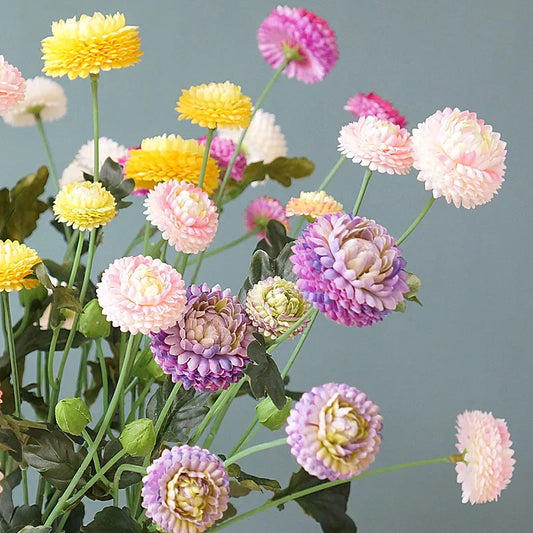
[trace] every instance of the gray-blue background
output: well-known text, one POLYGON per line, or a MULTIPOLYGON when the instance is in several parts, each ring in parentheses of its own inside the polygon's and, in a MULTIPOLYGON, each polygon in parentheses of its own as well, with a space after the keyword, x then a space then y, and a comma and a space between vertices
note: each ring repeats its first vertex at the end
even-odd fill
MULTIPOLYGON (((531 4, 526 1, 390 1, 370 2, 309 0, 302 4, 328 20, 339 36, 340 61, 324 82, 309 86, 283 77, 262 106, 277 115, 292 156, 306 155, 316 163, 316 173, 300 186, 309 191, 318 185, 338 158, 336 143, 339 128, 352 118, 342 107, 349 96, 360 91, 374 91, 393 102, 413 127, 438 109, 448 106, 475 111, 508 142, 506 182, 493 203, 467 212, 437 200, 427 218, 403 246, 409 269, 421 276, 423 309, 411 304, 405 314, 394 313, 382 323, 366 329, 345 328, 321 317, 296 365, 290 386, 301 391, 327 381, 349 382, 367 393, 382 409, 385 424, 383 445, 374 467, 453 453, 455 416, 466 409, 483 409, 507 419, 518 461, 513 481, 498 503, 475 506, 461 504, 453 466, 439 465, 378 476, 353 484, 349 510, 362 533, 406 532, 525 532, 531 530, 532 427, 531 356, 531 196, 531 4)), ((127 146, 137 144, 142 138, 170 132, 196 138, 204 133, 198 128, 179 121, 173 108, 182 88, 205 82, 230 80, 241 85, 245 93, 256 99, 273 72, 257 52, 255 33, 260 22, 278 4, 268 1, 57 1, 45 3, 22 0, 2 3, 0 22, 0 52, 29 78, 41 72, 39 40, 50 34, 50 21, 99 10, 105 13, 125 12, 128 24, 139 25, 144 57, 138 66, 101 75, 101 133, 127 146)), ((414 173, 404 177, 375 174, 360 214, 376 219, 396 235, 401 234, 426 202, 428 195, 414 173)), ((60 80, 70 101, 67 117, 47 127, 56 162, 61 171, 92 134, 88 80, 60 80)), ((46 161, 35 129, 14 129, 0 123, 0 185, 10 185, 46 161)), ((316 531, 320 529, 292 503, 281 514, 275 509, 239 524, 233 531, 316 531)), ((251 242, 224 256, 205 263, 201 279, 237 289, 245 275, 251 242)), ((139 202, 110 224, 96 267, 101 270, 121 252, 132 228, 140 226, 142 206, 139 202)), ((223 217, 216 243, 225 243, 243 233, 242 213, 249 200, 266 193, 284 201, 294 192, 272 183, 263 188, 249 190, 223 217)), ((242 461, 256 475, 277 476, 284 484, 297 465, 285 448, 242 461)), ((239 401, 233 408, 213 451, 226 452, 252 415, 251 402, 239 401)), ((364 171, 347 162, 328 190, 347 206, 351 206, 364 171)), ((57 236, 47 229, 28 241, 45 257, 60 258, 57 236)), ((256 442, 278 437, 265 431, 257 436, 256 442)), ((250 507, 253 501, 239 500, 239 509, 250 507)), ((283 363, 288 353, 277 355, 283 363)))

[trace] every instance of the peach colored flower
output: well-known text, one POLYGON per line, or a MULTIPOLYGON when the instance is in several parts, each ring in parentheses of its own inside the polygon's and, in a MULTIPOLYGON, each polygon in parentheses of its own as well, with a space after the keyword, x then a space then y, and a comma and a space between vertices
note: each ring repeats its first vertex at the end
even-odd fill
POLYGON ((342 211, 343 206, 324 191, 314 191, 312 192, 301 192, 298 198, 291 198, 287 204, 286 209, 287 216, 304 216, 312 221, 321 216, 342 211))
POLYGON ((500 134, 493 131, 491 126, 487 125, 473 113, 447 108, 442 111, 438 111, 413 130, 414 167, 419 170, 418 180, 425 182, 425 190, 432 190, 435 199, 443 195, 448 203, 453 202, 456 207, 474 208, 490 201, 502 184, 505 167, 506 143, 500 140, 500 134))
POLYGON ((371 170, 391 174, 404 174, 408 173, 413 163, 413 152, 411 139, 408 131, 393 123, 373 116, 366 116, 343 127, 338 138, 340 152, 353 161, 367 167, 371 170))
POLYGON ((457 448, 460 453, 464 453, 464 462, 456 462, 457 481, 462 484, 462 502, 474 504, 495 501, 510 482, 516 460, 512 457, 514 452, 511 448, 512 444, 505 420, 495 418, 492 413, 477 411, 467 411, 457 416, 457 448))
POLYGON ((23 99, 25 94, 26 86, 25 80, 20 72, 17 68, 5 61, 3 55, 0 55, 0 114, 4 113, 10 109, 23 99))

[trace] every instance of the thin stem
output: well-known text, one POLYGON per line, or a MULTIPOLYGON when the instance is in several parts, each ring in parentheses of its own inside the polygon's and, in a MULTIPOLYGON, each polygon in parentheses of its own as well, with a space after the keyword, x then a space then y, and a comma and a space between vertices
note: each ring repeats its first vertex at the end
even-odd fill
POLYGON ((74 285, 74 283, 80 263, 83 247, 85 235, 85 231, 79 231, 77 246, 72 266, 68 283, 68 288, 72 288, 74 285))
MULTIPOLYGON (((95 444, 94 443, 91 438, 86 429, 85 429, 83 430, 82 431, 82 435, 84 439, 87 443, 89 447, 93 446, 95 444)), ((101 466, 98 454, 94 454, 93 461, 95 468, 97 472, 101 470, 101 466)), ((102 479, 103 483, 109 488, 111 488, 111 483, 105 478, 102 479)))
POLYGON ((38 113, 34 113, 35 118, 37 127, 41 136, 47 157, 48 161, 49 171, 55 186, 58 191, 60 190, 59 182, 56 170, 53 160, 50 148, 44 128, 40 112, 36 112, 38 113))
POLYGON ((71 510, 67 510, 62 516, 58 524, 57 530, 58 532, 63 531, 63 529, 69 517, 71 510))
POLYGON ((113 485, 113 492, 114 506, 118 507, 119 502, 118 501, 119 486, 121 475, 126 471, 137 473, 144 475, 146 474, 146 467, 136 465, 128 464, 121 464, 117 470, 114 476, 113 485))
POLYGON ((357 215, 359 211, 361 205, 366 191, 371 177, 373 172, 368 168, 365 172, 361 187, 353 209, 353 215, 357 215))
POLYGON ((222 464, 226 467, 249 455, 272 448, 280 446, 287 444, 287 438, 281 438, 276 440, 260 444, 246 449, 230 457, 222 464))
POLYGON ((15 408, 15 416, 21 419, 21 406, 20 383, 17 358, 12 326, 11 314, 9 300, 9 293, 5 291, 2 291, 2 317, 4 330, 6 334, 11 368, 11 378, 13 387, 15 408))
POLYGON ((143 403, 151 388, 155 380, 151 378, 145 385, 139 396, 133 403, 129 414, 126 420, 126 425, 132 421, 135 416, 135 412, 143 403))
POLYGON ((78 372, 76 384, 75 397, 80 397, 82 392, 83 387, 87 370, 87 364, 89 353, 90 348, 86 343, 82 347, 82 352, 78 372))
POLYGON ((315 315, 316 317, 317 311, 313 308, 311 308, 296 322, 283 334, 278 337, 267 349, 267 353, 271 354, 277 346, 288 338, 305 322, 310 319, 315 315))
POLYGON ((99 128, 98 105, 98 74, 90 74, 92 99, 93 119, 94 143, 94 182, 99 182, 99 171, 100 167, 99 162, 99 128))
POLYGON ((203 259, 207 252, 203 251, 199 254, 197 261, 196 266, 190 281, 190 284, 194 284, 198 276, 203 259))
POLYGON ((181 388, 182 384, 181 382, 177 382, 174 386, 165 403, 158 417, 155 426, 155 431, 157 436, 165 421, 167 415, 178 393, 181 388))
POLYGON ((238 453, 241 448, 245 446, 254 435, 255 435, 259 428, 257 414, 256 414, 251 422, 242 435, 239 440, 229 454, 229 457, 231 457, 238 453))
POLYGON ((202 190, 205 177, 206 170, 209 157, 210 148, 215 130, 217 128, 211 129, 213 128, 208 128, 205 145, 205 149, 203 157, 199 180, 198 183, 198 187, 202 190))
POLYGON ((147 221, 145 225, 143 243, 143 255, 146 255, 148 251, 149 241, 151 230, 151 225, 150 221, 147 221))
MULTIPOLYGON (((51 510, 56 504, 58 499, 59 499, 61 493, 59 490, 55 490, 54 494, 53 495, 47 504, 43 512, 43 517, 47 516, 48 514, 51 510)), ((41 479, 45 479, 43 478, 41 477, 41 479)))
POLYGON ((350 478, 343 480, 332 481, 324 483, 302 490, 296 492, 275 500, 269 500, 262 505, 222 523, 210 529, 210 532, 218 531, 227 527, 243 519, 254 515, 260 512, 283 504, 289 501, 298 499, 313 493, 317 492, 362 478, 393 471, 400 470, 423 465, 439 463, 448 463, 453 462, 450 457, 446 456, 441 458, 411 462, 366 472, 350 478))
MULTIPOLYGON (((262 230, 258 228, 252 231, 247 233, 236 239, 224 245, 209 251, 204 254, 204 258, 206 258, 215 255, 233 247, 245 241, 254 235, 255 235, 262 230)), ((195 258, 188 262, 190 264, 194 264, 198 262, 199 258, 195 258)))
POLYGON ((27 300, 26 295, 26 290, 19 291, 19 295, 21 303, 24 308, 24 313, 23 318, 20 323, 16 330, 14 331, 13 335, 15 340, 22 334, 28 325, 31 319, 30 304, 27 300))
POLYGON ((208 434, 204 441, 203 448, 209 449, 214 439, 231 404, 238 392, 240 387, 235 387, 226 396, 225 401, 218 414, 210 429, 208 434))
POLYGON ((326 177, 318 189, 318 191, 320 191, 324 190, 346 160, 346 156, 342 155, 340 158, 331 170, 329 174, 326 177))
POLYGON ((431 196, 421 213, 417 217, 401 237, 397 240, 396 244, 399 245, 410 235, 425 216, 433 204, 436 199, 432 196, 431 196))

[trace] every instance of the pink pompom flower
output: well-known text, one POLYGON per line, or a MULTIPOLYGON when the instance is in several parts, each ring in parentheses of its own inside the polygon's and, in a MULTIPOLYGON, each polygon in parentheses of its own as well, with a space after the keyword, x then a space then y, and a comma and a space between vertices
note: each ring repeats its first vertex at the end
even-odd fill
POLYGON ((358 93, 348 99, 344 107, 345 110, 349 111, 358 118, 366 116, 374 116, 380 119, 387 120, 403 128, 408 124, 406 118, 399 113, 390 102, 382 98, 376 94, 372 92, 367 94, 358 93))
POLYGON ((144 203, 146 209, 145 213, 148 220, 162 232, 162 236, 166 240, 180 252, 195 254, 204 250, 210 245, 216 233, 218 225, 218 213, 215 205, 204 191, 192 184, 185 181, 170 180, 166 182, 161 182, 149 193, 144 203))
POLYGON ((280 67, 287 58, 293 59, 282 72, 290 78, 294 77, 305 83, 312 83, 323 80, 337 62, 339 56, 335 33, 326 21, 313 13, 302 8, 293 8, 286 6, 277 6, 263 22, 259 28, 257 34, 259 50, 267 62, 274 68, 280 67))
POLYGON ((492 414, 477 410, 475 411, 467 411, 458 415, 456 428, 458 442, 456 446, 459 452, 464 455, 464 462, 457 462, 455 466, 457 474, 457 482, 462 484, 462 502, 474 504, 495 501, 510 482, 516 460, 512 457, 514 452, 511 448, 512 443, 505 420, 495 418, 492 414))
POLYGON ((404 174, 408 173, 413 163, 413 151, 411 138, 408 131, 393 123, 373 116, 366 116, 341 128, 338 140, 339 144, 338 150, 355 163, 359 163, 373 171, 390 174, 404 174))
POLYGON ((266 237, 266 229, 267 225, 270 220, 276 220, 283 224, 288 232, 290 228, 289 220, 286 214, 285 207, 276 199, 267 196, 263 196, 252 201, 246 209, 244 217, 245 229, 249 232, 256 230, 260 230, 257 234, 258 239, 262 239, 266 237))
POLYGON ((125 257, 115 260, 104 272, 96 290, 98 301, 107 320, 124 332, 147 334, 151 332, 155 333, 172 326, 182 317, 185 309, 186 295, 184 288, 184 282, 180 274, 169 265, 157 259, 140 255, 132 257, 125 257))
MULTIPOLYGON (((215 160, 221 171, 221 176, 223 176, 231 160, 235 151, 235 143, 231 140, 217 136, 213 137, 209 152, 210 157, 215 160)), ((245 155, 240 151, 235 161, 230 177, 237 181, 243 180, 242 179, 244 171, 247 165, 247 161, 245 155)), ((205 136, 198 139, 198 143, 205 146, 206 142, 206 138, 205 136)))
POLYGON ((25 81, 19 70, 14 66, 5 61, 3 55, 0 55, 0 115, 7 111, 19 102, 24 99, 26 87, 25 81))
POLYGON ((414 167, 419 170, 418 180, 425 182, 425 190, 431 190, 435 199, 443 195, 448 203, 453 202, 456 207, 474 208, 490 201, 502 184, 505 169, 506 143, 500 139, 500 134, 493 131, 491 126, 487 125, 473 113, 456 109, 446 108, 442 111, 437 111, 414 129, 412 135, 414 154, 414 167))

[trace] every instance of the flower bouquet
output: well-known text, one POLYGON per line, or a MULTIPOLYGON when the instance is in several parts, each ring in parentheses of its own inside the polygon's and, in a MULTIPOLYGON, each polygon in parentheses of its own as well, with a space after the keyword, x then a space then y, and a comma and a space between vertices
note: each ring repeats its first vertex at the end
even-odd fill
POLYGON ((173 133, 141 138, 139 145, 127 148, 99 135, 99 80, 111 70, 135 65, 142 57, 138 28, 127 25, 123 14, 83 16, 52 23, 52 35, 41 41, 45 76, 26 80, 15 66, 0 57, 0 112, 6 124, 39 128, 49 164, 1 191, 0 284, 6 357, 2 369, 0 524, 4 531, 47 532, 157 531, 190 533, 221 530, 262 511, 294 500, 327 532, 355 532, 355 523, 345 512, 352 480, 424 464, 447 463, 456 470, 463 502, 482 503, 496 500, 510 481, 515 463, 506 421, 476 409, 457 416, 457 445, 443 457, 371 469, 385 433, 378 399, 366 396, 363 384, 326 382, 306 392, 290 391, 289 376, 319 314, 347 327, 366 327, 418 306, 421 282, 399 247, 420 223, 438 197, 466 210, 489 202, 502 184, 505 167, 505 142, 474 113, 448 108, 436 112, 409 133, 406 118, 376 93, 354 95, 345 105, 356 119, 340 129, 338 140, 339 158, 318 189, 296 193, 286 205, 259 192, 244 214, 245 234, 218 248, 211 246, 221 218, 243 192, 270 179, 288 187, 312 174, 315 165, 307 157, 289 157, 284 137, 274 116, 261 106, 281 75, 310 84, 324 80, 338 59, 336 35, 326 20, 307 10, 278 6, 263 20, 257 34, 260 55, 276 71, 255 103, 234 82, 208 83, 182 90, 175 107, 179 117, 203 128, 199 138, 187 139, 173 133), (373 173, 406 175, 413 167, 431 195, 422 211, 399 238, 360 211, 373 173), (51 77, 90 78, 94 137, 58 177, 43 123, 61 118, 67 112, 64 91, 51 77), (255 238, 241 288, 202 283, 200 266, 212 256, 255 238), (126 209, 137 209, 133 196, 142 197, 138 231, 129 236, 126 252, 99 273, 92 267, 106 227, 126 209), (285 485, 240 468, 244 457, 287 445, 299 468, 285 485), (42 214, 52 210, 55 235, 64 241, 64 258, 46 259, 23 242, 36 228, 42 214), (245 422, 232 448, 220 450, 213 442, 233 402, 255 402, 255 417, 245 422), (365 169, 359 193, 340 202, 326 192, 330 182, 349 160, 365 169), (269 494, 259 506, 238 512, 235 500, 265 490, 269 494), (275 353, 291 339, 297 341, 284 367, 279 369, 275 353), (278 433, 276 439, 249 446, 261 426, 278 433), (94 516, 84 515, 86 499, 106 502, 94 516), (18 292, 22 318, 14 320, 10 299, 11 293, 18 292), (52 199, 41 199, 49 175, 57 191, 52 199), (35 383, 25 381, 29 365, 36 367, 35 383))

